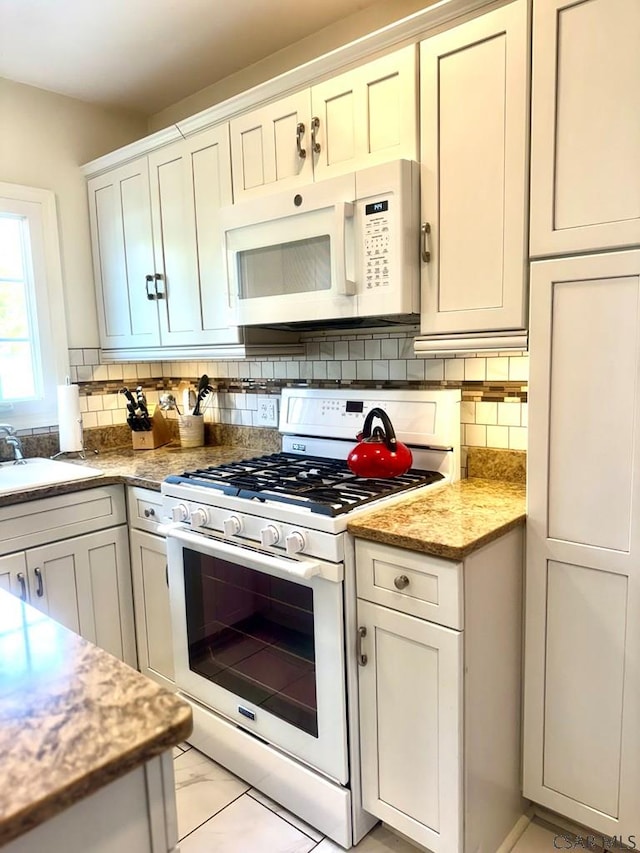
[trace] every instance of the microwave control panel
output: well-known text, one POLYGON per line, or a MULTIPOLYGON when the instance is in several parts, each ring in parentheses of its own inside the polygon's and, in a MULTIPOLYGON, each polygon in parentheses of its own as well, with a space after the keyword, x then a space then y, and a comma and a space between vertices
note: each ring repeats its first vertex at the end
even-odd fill
POLYGON ((364 285, 367 290, 389 285, 390 277, 390 238, 389 199, 381 199, 365 204, 364 209, 364 285))

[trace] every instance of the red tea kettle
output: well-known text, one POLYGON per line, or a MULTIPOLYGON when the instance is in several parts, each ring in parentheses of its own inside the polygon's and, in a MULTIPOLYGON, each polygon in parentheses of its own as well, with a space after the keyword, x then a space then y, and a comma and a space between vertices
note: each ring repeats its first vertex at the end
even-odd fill
POLYGON ((376 407, 371 409, 366 416, 362 432, 358 434, 357 438, 359 442, 350 452, 347 459, 348 466, 352 472, 361 477, 391 478, 405 473, 411 467, 413 459, 411 451, 407 446, 397 441, 394 429, 388 416, 384 410, 376 407), (376 416, 383 422, 384 430, 377 425, 372 432, 371 425, 376 416))

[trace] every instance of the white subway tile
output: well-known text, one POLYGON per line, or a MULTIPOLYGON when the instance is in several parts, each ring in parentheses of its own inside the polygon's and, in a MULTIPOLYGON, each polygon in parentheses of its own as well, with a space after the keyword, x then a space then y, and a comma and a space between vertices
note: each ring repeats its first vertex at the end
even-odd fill
POLYGON ((372 378, 374 379, 387 380, 389 377, 389 362, 386 360, 374 360, 372 363, 372 378))
POLYGON ((77 382, 77 366, 70 366, 69 370, 69 374, 70 382, 73 383, 77 382))
POLYGON ((266 379, 270 379, 274 377, 274 363, 269 361, 264 361, 262 364, 262 376, 266 379))
POLYGON ((319 355, 320 360, 334 360, 334 344, 331 342, 325 341, 320 342, 319 355))
POLYGON ((368 380, 372 379, 372 362, 368 360, 362 360, 356 362, 356 378, 363 380, 368 380))
POLYGON ((97 421, 99 426, 109 426, 113 425, 112 411, 100 411, 96 413, 97 415, 97 421))
POLYGON ((528 356, 512 357, 509 358, 509 379, 513 381, 520 381, 527 382, 529 378, 529 360, 528 356))
POLYGON ((509 445, 510 449, 519 450, 527 450, 527 429, 524 427, 509 427, 509 445))
POLYGON ((425 359, 425 376, 426 380, 436 381, 440 381, 444 379, 444 361, 440 359, 425 359))
POLYGON ((312 378, 312 362, 304 361, 306 362, 300 362, 300 378, 308 380, 312 378))
POLYGON ((364 360, 364 341, 362 340, 360 341, 350 341, 348 345, 349 356, 349 360, 355 361, 364 360))
POLYGON ((286 362, 274 362, 274 378, 281 379, 286 378, 286 362))
POLYGON ((407 376, 407 362, 403 359, 395 359, 389 361, 389 379, 393 380, 397 379, 404 380, 407 376))
POLYGON ((478 358, 464 358, 464 379, 470 381, 484 381, 486 376, 486 358, 476 357, 478 358))
POLYGON ((87 397, 87 408, 89 412, 94 411, 100 411, 103 409, 103 405, 102 396, 98 395, 92 395, 87 397))
POLYGON ((313 377, 314 380, 327 379, 327 361, 312 361, 313 377))
POLYGON ((262 366, 261 362, 251 362, 249 366, 250 368, 250 377, 259 379, 262 378, 262 366))
POLYGON ((464 443, 468 446, 473 446, 486 447, 486 433, 487 427, 483 425, 471 424, 465 424, 465 439, 464 443))
POLYGON ((70 366, 75 366, 83 364, 83 350, 81 349, 74 348, 69 350, 69 362, 70 366))
POLYGON ((97 416, 97 412, 93 411, 89 411, 82 414, 82 420, 84 428, 89 428, 98 426, 97 416))
POLYGON ((83 349, 83 359, 85 365, 96 365, 100 364, 99 353, 99 349, 83 349))
POLYGON ((392 338, 390 339, 381 341, 381 358, 389 360, 398 358, 398 338, 392 338))
POLYGON ((494 448, 507 449, 509 446, 509 428, 506 426, 487 426, 486 441, 488 447, 494 448))
POLYGON ((488 402, 480 401, 476 403, 476 423, 483 424, 497 424, 497 402, 488 402))
POLYGON ((521 406, 521 423, 522 427, 528 427, 528 403, 523 403, 521 406))
POLYGON ((444 362, 444 379, 452 381, 462 381, 464 378, 464 359, 446 359, 444 362))
POLYGON ((521 404, 518 402, 502 402, 498 404, 498 414, 497 423, 504 426, 520 426, 521 422, 521 404))
MULTIPOLYGON (((127 411, 123 408, 119 408, 111 411, 112 420, 113 424, 122 424, 126 423, 127 411)), ((84 421, 84 414, 83 416, 83 423, 84 421)))
POLYGON ((77 380, 80 382, 88 382, 92 381, 93 377, 93 366, 76 366, 77 376, 77 380))
POLYGON ((476 422, 475 411, 476 402, 464 400, 461 402, 460 415, 461 423, 466 424, 472 424, 476 422))
POLYGON ((286 361, 286 379, 298 379, 300 370, 298 361, 286 361))
POLYGON ((414 347, 413 338, 408 338, 400 338, 398 342, 399 346, 399 359, 410 359, 415 357, 414 352, 414 347))
POLYGON ((425 365, 424 360, 415 358, 407 360, 407 380, 424 380, 425 376, 425 365))
POLYGON ((486 365, 487 375, 486 377, 487 381, 507 381, 509 377, 508 375, 509 367, 509 359, 504 357, 497 357, 493 358, 488 358, 486 365))
POLYGON ((365 342, 365 359, 372 360, 377 360, 381 359, 381 340, 369 340, 365 342))
POLYGON ((349 349, 347 341, 336 341, 334 344, 334 357, 336 361, 341 361, 349 359, 349 349))
POLYGON ((81 413, 87 412, 88 410, 88 405, 87 401, 88 399, 85 395, 80 395, 79 398, 79 408, 81 413))
POLYGON ((93 367, 92 375, 93 381, 108 381, 109 377, 108 372, 108 365, 97 365, 93 367))
POLYGON ((342 376, 341 362, 337 361, 331 361, 327 363, 327 379, 341 380, 342 376))
POLYGON ((342 380, 354 380, 356 377, 356 361, 341 361, 342 375, 342 380))
MULTIPOLYGON (((105 410, 112 410, 117 408, 124 407, 126 402, 123 396, 118 394, 113 393, 111 394, 106 394, 102 396, 103 408, 105 410)), ((148 394, 147 397, 148 400, 148 394)))
POLYGON ((305 347, 307 359, 311 361, 320 359, 320 344, 318 343, 308 342, 305 347))

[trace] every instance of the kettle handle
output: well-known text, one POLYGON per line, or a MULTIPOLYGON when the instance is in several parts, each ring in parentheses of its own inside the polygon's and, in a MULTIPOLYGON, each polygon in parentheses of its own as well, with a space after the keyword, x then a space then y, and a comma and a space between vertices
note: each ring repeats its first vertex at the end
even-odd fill
POLYGON ((390 452, 397 452, 397 440, 394 428, 386 412, 382 408, 374 407, 367 413, 361 435, 364 440, 371 438, 372 431, 371 428, 374 417, 378 417, 382 421, 385 431, 383 436, 385 445, 390 452))

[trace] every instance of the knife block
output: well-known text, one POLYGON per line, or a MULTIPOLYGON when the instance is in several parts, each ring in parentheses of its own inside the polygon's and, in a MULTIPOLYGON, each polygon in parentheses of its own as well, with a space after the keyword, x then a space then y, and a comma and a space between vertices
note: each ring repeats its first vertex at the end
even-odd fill
POLYGON ((171 436, 169 427, 164 417, 159 409, 156 409, 151 419, 152 430, 140 431, 132 431, 132 446, 134 450, 138 450, 153 449, 165 445, 171 441, 171 436))

